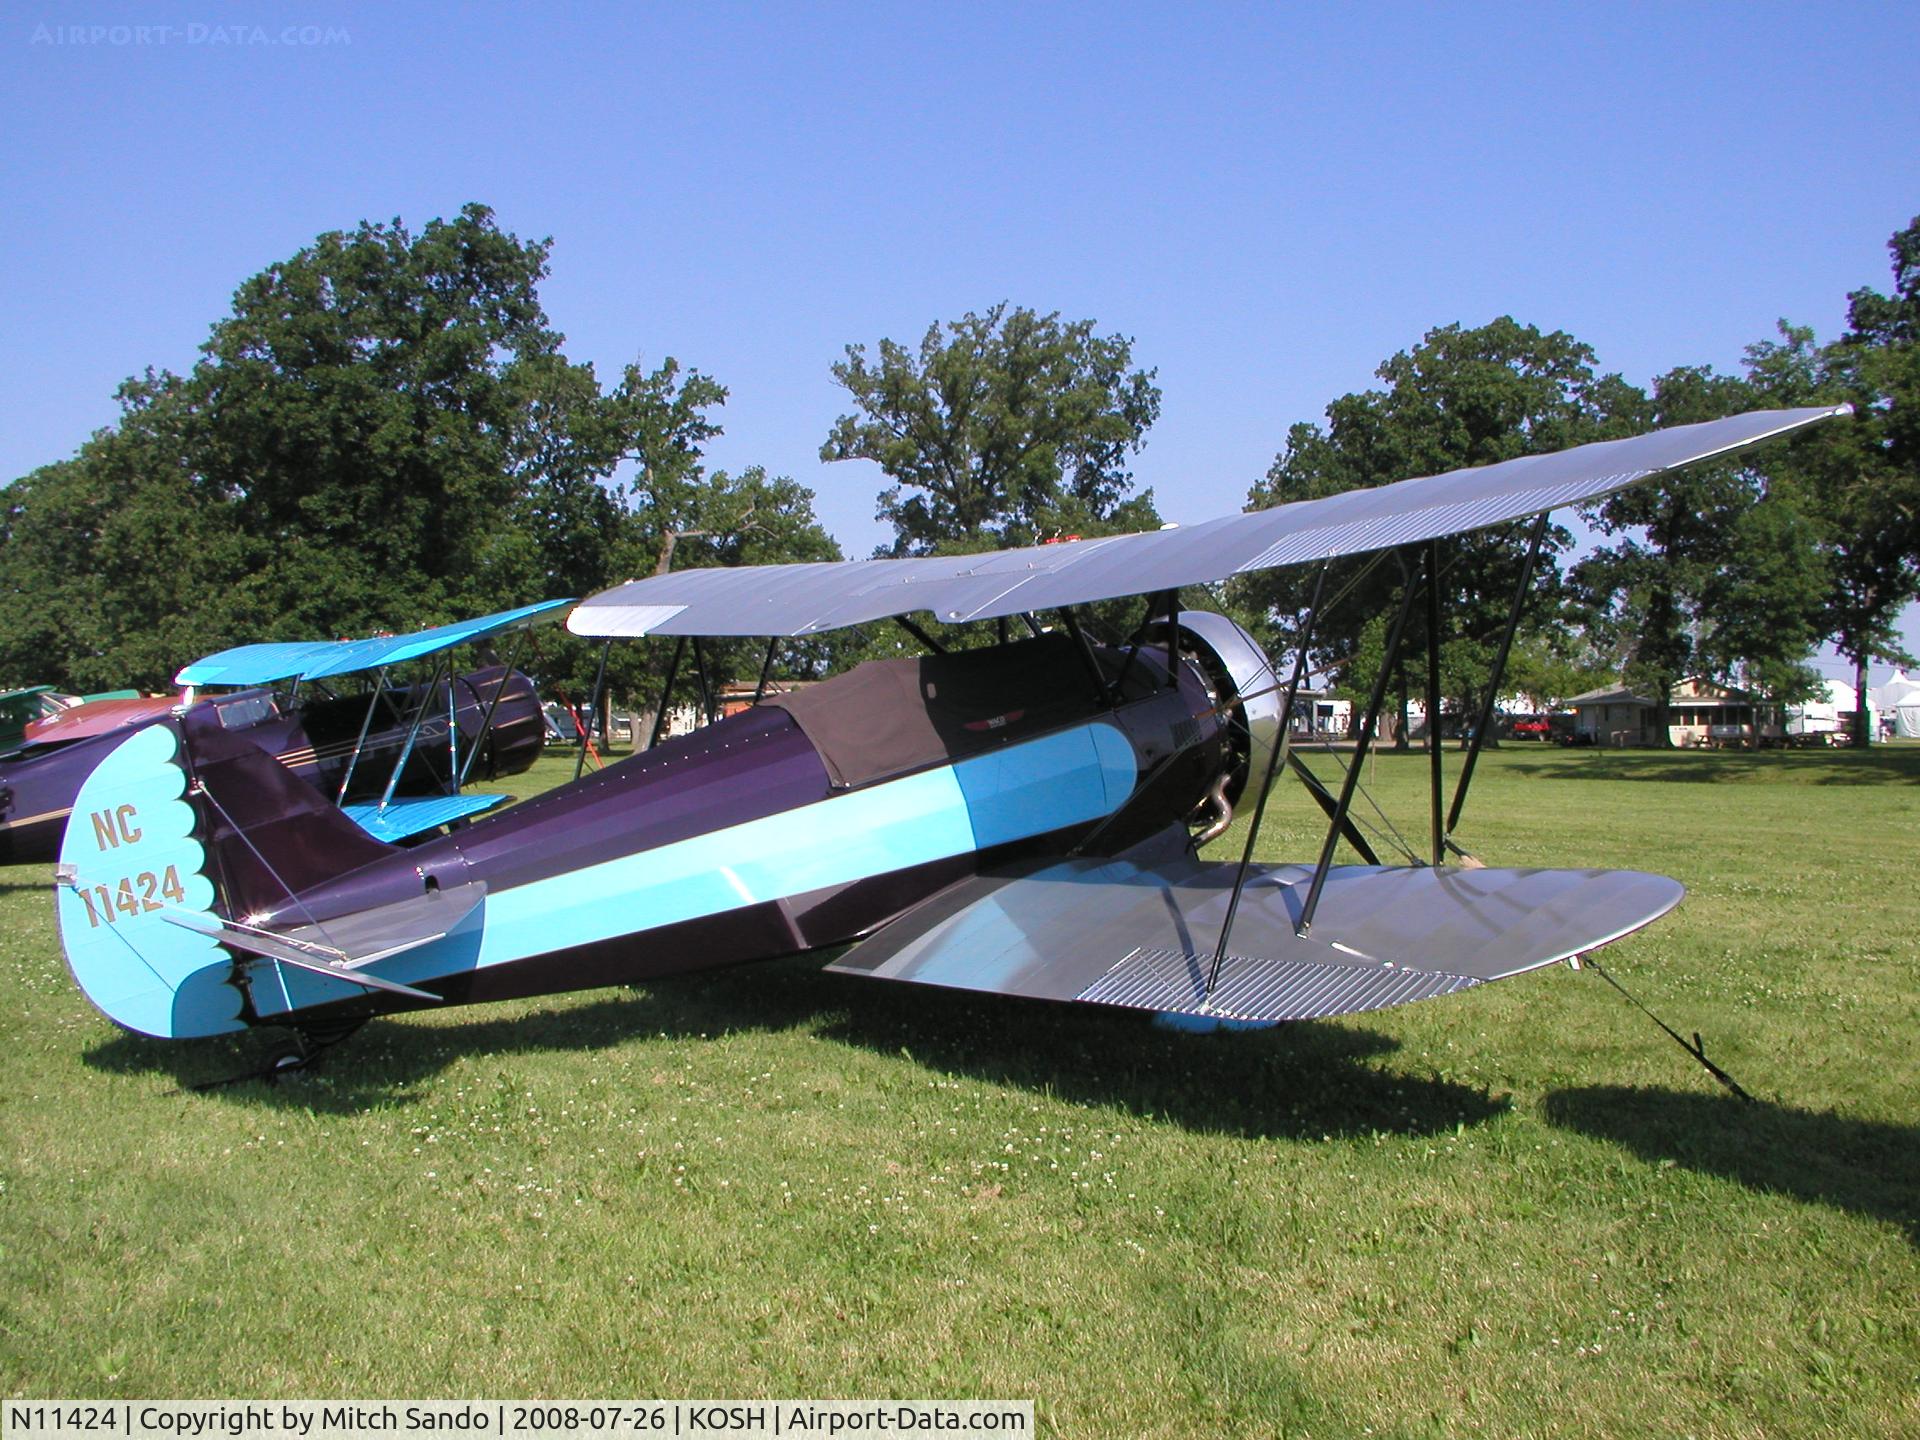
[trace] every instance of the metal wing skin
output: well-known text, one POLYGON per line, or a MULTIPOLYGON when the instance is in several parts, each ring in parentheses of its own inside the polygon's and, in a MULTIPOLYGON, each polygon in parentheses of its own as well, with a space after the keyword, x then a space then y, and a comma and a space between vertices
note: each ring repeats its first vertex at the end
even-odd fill
POLYGON ((1624 871, 1348 866, 1332 870, 1310 931, 1295 933, 1314 868, 1295 865, 1254 867, 1234 918, 1228 951, 1215 973, 1214 958, 1238 866, 1194 861, 1142 866, 1123 860, 1080 859, 988 872, 957 885, 848 951, 828 969, 839 973, 1004 994, 1253 1021, 1293 1020, 1362 1012, 1444 995, 1548 965, 1598 948, 1659 918, 1680 901, 1684 887, 1664 876, 1624 871))
POLYGON ((1848 406, 1757 412, 1250 512, 1182 528, 969 556, 689 570, 635 581, 588 598, 569 615, 568 629, 585 636, 692 635, 786 636, 808 634, 924 611, 949 624, 1217 582, 1244 573, 1361 553, 1494 526, 1566 505, 1587 502, 1669 470, 1705 461, 1841 414, 1848 406))

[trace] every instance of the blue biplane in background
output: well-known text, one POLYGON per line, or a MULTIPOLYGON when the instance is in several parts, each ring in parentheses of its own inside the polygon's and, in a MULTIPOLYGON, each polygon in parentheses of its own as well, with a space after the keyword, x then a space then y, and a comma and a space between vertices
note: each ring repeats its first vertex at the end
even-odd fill
MULTIPOLYGON (((1240 1022, 1340 1015, 1443 995, 1582 955, 1650 923, 1681 899, 1679 883, 1640 872, 1480 867, 1454 834, 1489 716, 1480 716, 1449 808, 1435 744, 1426 853, 1401 866, 1378 863, 1351 809, 1404 637, 1423 595, 1429 657, 1439 652, 1445 537, 1530 520, 1532 557, 1511 601, 1502 664, 1527 595, 1549 512, 1845 414, 1844 407, 1760 412, 1238 515, 1191 527, 978 555, 671 572, 590 597, 568 617, 573 633, 598 638, 660 636, 698 649, 702 637, 801 637, 848 625, 896 622, 927 646, 921 658, 879 661, 761 704, 451 833, 402 850, 376 838, 203 706, 166 718, 118 744, 81 787, 57 867, 59 927, 72 970, 93 1002, 122 1026, 160 1037, 208 1036, 260 1025, 290 1027, 313 1050, 377 1013, 638 981, 775 956, 845 947, 831 968, 848 975, 1240 1022), (1252 862, 1264 801, 1287 756, 1305 653, 1280 676, 1252 638, 1225 617, 1183 609, 1181 591, 1276 566, 1317 566, 1368 553, 1396 557, 1405 576, 1379 672, 1337 794, 1299 768, 1328 822, 1317 854, 1290 865, 1252 862), (1144 595, 1142 622, 1125 644, 1096 645, 1079 622, 1081 606, 1144 595), (1252 794, 1252 825, 1238 861, 1206 861, 1196 850, 1252 794), (916 615, 937 626, 993 621, 999 643, 950 651, 916 615), (1343 838, 1362 863, 1333 863, 1343 838)), ((1428 666, 1428 713, 1439 713, 1439 675, 1428 666)))
POLYGON ((344 806, 354 821, 384 840, 402 840, 479 812, 505 798, 460 793, 469 776, 490 778, 522 772, 540 753, 544 733, 533 682, 510 663, 454 673, 453 651, 559 618, 572 601, 561 599, 408 634, 355 641, 261 643, 228 649, 184 666, 176 676, 181 695, 109 697, 66 709, 27 726, 18 747, 0 758, 0 863, 54 859, 80 783, 134 729, 149 725, 198 700, 225 731, 235 732, 344 806), (387 682, 395 667, 431 660, 427 677, 396 688, 387 682), (341 677, 372 675, 373 683, 365 695, 335 691, 341 677), (224 693, 199 697, 210 686, 224 693))

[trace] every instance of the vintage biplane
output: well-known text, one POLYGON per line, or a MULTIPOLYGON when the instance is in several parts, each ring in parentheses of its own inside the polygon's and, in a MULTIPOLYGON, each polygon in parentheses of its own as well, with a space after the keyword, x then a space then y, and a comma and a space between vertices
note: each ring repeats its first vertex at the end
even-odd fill
POLYGON ((29 723, 17 748, 0 756, 0 864, 54 860, 80 783, 133 729, 158 722, 185 704, 203 704, 223 731, 237 733, 346 807, 350 816, 382 839, 401 840, 487 808, 504 798, 460 794, 467 777, 490 778, 523 772, 541 752, 544 731, 533 683, 513 666, 494 664, 455 674, 453 651, 552 619, 572 601, 557 600, 408 634, 353 641, 263 643, 237 647, 197 660, 177 672, 181 695, 139 696, 135 691, 74 706, 29 723), (388 684, 395 668, 429 661, 430 673, 408 685, 388 684), (364 695, 342 690, 342 677, 372 678, 364 695))
MULTIPOLYGON (((1626 871, 1477 868, 1453 838, 1484 717, 1450 808, 1443 806, 1440 747, 1432 747, 1430 851, 1419 864, 1379 865, 1351 814, 1355 788, 1382 710, 1384 685, 1448 535, 1530 520, 1536 560, 1548 513, 1845 413, 1822 408, 1759 412, 1156 532, 971 556, 670 572, 592 596, 567 621, 582 637, 670 637, 699 656, 703 637, 801 637, 844 626, 896 621, 926 647, 921 658, 869 662, 816 686, 777 697, 443 837, 404 850, 382 843, 203 707, 164 720, 125 739, 81 787, 56 871, 60 931, 75 976, 96 1005, 121 1025, 157 1037, 209 1036, 257 1025, 287 1026, 314 1048, 378 1013, 623 983, 841 946, 839 974, 1246 1022, 1340 1015, 1446 994, 1578 956, 1650 923, 1682 898, 1673 879, 1626 871), (1337 792, 1313 782, 1328 823, 1316 858, 1261 865, 1199 860, 1194 846, 1251 796, 1254 826, 1285 753, 1304 659, 1279 676, 1254 640, 1224 617, 1183 609, 1181 591, 1272 566, 1318 566, 1371 551, 1399 557, 1407 569, 1381 672, 1337 792), (1082 606, 1146 596, 1145 617, 1127 644, 1094 645, 1078 619, 1082 606), (998 644, 947 650, 916 615, 942 626, 996 621, 998 644), (1333 864, 1343 836, 1365 863, 1333 864)), ((1529 586, 1513 596, 1508 643, 1529 586)), ((1430 641, 1445 618, 1424 607, 1430 641)))

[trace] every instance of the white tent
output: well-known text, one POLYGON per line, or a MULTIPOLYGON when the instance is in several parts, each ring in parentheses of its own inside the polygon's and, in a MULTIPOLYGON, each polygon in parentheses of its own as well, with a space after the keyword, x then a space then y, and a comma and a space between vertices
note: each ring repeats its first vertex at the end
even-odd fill
POLYGON ((1903 672, 1896 670, 1892 678, 1869 693, 1871 702, 1881 715, 1891 718, 1894 736, 1901 738, 1920 738, 1920 683, 1907 677, 1903 672))
POLYGON ((1833 734, 1841 729, 1845 720, 1855 712, 1857 691, 1851 685, 1840 679, 1825 679, 1821 694, 1803 704, 1787 707, 1785 733, 1794 736, 1833 734))

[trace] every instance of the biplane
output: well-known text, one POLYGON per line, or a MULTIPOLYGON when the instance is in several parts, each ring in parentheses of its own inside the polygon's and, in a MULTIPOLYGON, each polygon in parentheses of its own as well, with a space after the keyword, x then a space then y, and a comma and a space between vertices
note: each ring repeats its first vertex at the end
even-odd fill
POLYGON ((141 696, 132 691, 64 709, 26 725, 18 748, 0 757, 0 864, 54 860, 81 782, 135 728, 156 723, 183 705, 204 704, 221 729, 239 734, 345 807, 350 817, 385 840, 401 840, 476 813, 506 798, 460 793, 469 776, 488 779, 521 772, 540 754, 544 739, 537 695, 529 678, 508 663, 454 673, 452 652, 559 616, 570 600, 557 600, 408 634, 355 641, 265 643, 240 646, 195 661, 177 672, 180 695, 141 696), (432 673, 406 686, 388 684, 394 667, 429 661, 432 673), (365 694, 346 693, 339 686, 346 677, 372 677, 365 694))
MULTIPOLYGON (((1450 809, 1443 804, 1440 746, 1432 754, 1430 851, 1418 864, 1381 865, 1353 821, 1353 794, 1418 597, 1433 585, 1445 536, 1531 520, 1535 564, 1548 513, 1842 414, 1845 407, 1759 412, 1148 533, 965 556, 669 572, 591 596, 567 618, 577 636, 671 638, 676 659, 721 636, 786 639, 853 625, 898 623, 926 649, 918 658, 876 661, 758 705, 439 838, 405 849, 383 843, 203 707, 173 715, 126 738, 81 786, 56 870, 59 925, 72 972, 94 1003, 122 1026, 157 1037, 211 1036, 252 1026, 289 1026, 310 1053, 374 1014, 632 982, 809 951, 841 950, 828 969, 843 975, 1250 1023, 1336 1015, 1445 995, 1582 955, 1654 921, 1682 898, 1679 883, 1650 873, 1477 867, 1454 836, 1487 717, 1474 729, 1450 809), (1289 719, 1305 670, 1305 644, 1282 676, 1250 635, 1222 616, 1181 607, 1181 592, 1272 566, 1319 566, 1375 551, 1400 556, 1407 570, 1382 666, 1338 791, 1314 782, 1327 825, 1318 853, 1293 864, 1253 864, 1253 840, 1275 775, 1288 767, 1289 719), (1144 619, 1124 644, 1096 645, 1079 619, 1084 606, 1144 596, 1144 619), (1239 860, 1202 860, 1195 846, 1251 801, 1252 824, 1239 860), (939 628, 991 621, 995 644, 943 648, 939 628), (1363 863, 1333 863, 1343 838, 1363 863)), ((1530 586, 1523 580, 1512 599, 1502 661, 1530 586)))

